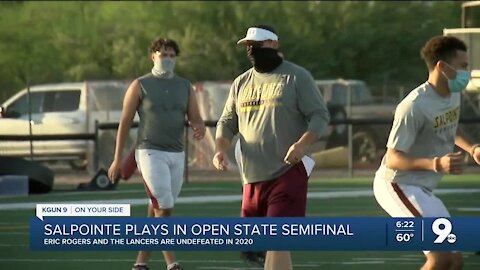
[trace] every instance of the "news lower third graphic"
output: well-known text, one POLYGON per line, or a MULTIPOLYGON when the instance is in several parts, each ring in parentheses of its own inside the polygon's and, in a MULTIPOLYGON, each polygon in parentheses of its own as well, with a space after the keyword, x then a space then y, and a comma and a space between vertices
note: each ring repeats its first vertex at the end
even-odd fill
POLYGON ((327 218, 317 217, 295 218, 249 218, 231 217, 227 218, 201 217, 189 218, 181 217, 159 218, 130 217, 130 204, 37 204, 36 216, 30 219, 30 249, 35 250, 156 250, 239 250, 329 250, 333 251, 350 250, 376 250, 380 251, 407 250, 442 250, 475 251, 480 249, 480 218, 421 218, 355 217, 327 218))

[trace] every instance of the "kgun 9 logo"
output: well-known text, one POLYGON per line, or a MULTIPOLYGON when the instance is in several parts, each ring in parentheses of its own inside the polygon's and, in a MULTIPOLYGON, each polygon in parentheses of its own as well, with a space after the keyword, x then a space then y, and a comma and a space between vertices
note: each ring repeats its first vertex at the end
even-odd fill
POLYGON ((433 243, 438 244, 444 243, 445 239, 447 242, 452 244, 456 242, 456 235, 452 233, 452 228, 453 228, 451 223, 448 219, 444 218, 437 218, 432 224, 432 232, 438 236, 433 243))

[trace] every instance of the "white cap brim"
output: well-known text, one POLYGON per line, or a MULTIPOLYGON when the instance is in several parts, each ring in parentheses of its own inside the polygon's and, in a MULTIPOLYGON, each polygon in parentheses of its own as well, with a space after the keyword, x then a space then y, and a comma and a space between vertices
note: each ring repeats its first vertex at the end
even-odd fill
POLYGON ((247 41, 260 41, 271 40, 278 41, 278 36, 274 33, 268 30, 260 28, 259 28, 252 27, 247 30, 247 32, 246 36, 238 41, 237 44, 239 44, 243 43, 247 41))

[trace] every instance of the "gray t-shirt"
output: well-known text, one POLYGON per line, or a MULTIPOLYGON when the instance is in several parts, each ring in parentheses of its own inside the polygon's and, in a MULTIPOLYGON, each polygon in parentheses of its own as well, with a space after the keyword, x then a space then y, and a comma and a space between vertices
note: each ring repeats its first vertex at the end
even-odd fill
POLYGON ((231 140, 238 132, 242 151, 242 165, 243 175, 247 183, 270 180, 279 176, 291 167, 283 160, 290 146, 294 143, 307 131, 311 131, 321 135, 329 122, 329 113, 322 97, 310 73, 303 68, 288 61, 284 62, 271 73, 259 73, 252 68, 236 78, 233 83, 221 117, 217 125, 216 138, 222 137, 231 140))
MULTIPOLYGON (((440 157, 452 152, 454 149, 456 133, 460 116, 460 93, 453 93, 447 97, 442 97, 438 95, 428 82, 426 82, 415 89, 397 106, 392 127, 387 144, 387 148, 395 149, 414 157, 427 158, 440 157)), ((390 169, 386 167, 386 155, 382 160, 381 165, 377 171, 376 176, 393 182, 414 185, 426 188, 431 191, 435 189, 444 174, 428 171, 399 171, 390 169)))
POLYGON ((184 136, 186 115, 187 111, 189 98, 192 88, 191 83, 187 80, 175 74, 173 78, 167 79, 158 78, 150 73, 139 78, 141 89, 141 100, 137 110, 140 120, 138 132, 137 149, 154 149, 171 152, 180 152, 184 150, 184 136))

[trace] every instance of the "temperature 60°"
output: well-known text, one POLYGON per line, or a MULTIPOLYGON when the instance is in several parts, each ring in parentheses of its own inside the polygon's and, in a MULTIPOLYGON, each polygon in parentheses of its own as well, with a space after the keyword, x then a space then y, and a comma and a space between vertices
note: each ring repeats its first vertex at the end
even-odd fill
POLYGON ((414 234, 412 233, 398 233, 396 236, 396 240, 399 242, 407 242, 411 240, 414 236, 414 234))

